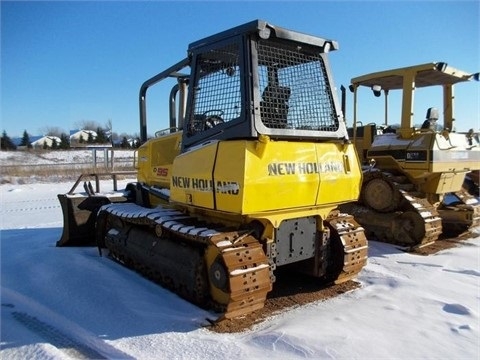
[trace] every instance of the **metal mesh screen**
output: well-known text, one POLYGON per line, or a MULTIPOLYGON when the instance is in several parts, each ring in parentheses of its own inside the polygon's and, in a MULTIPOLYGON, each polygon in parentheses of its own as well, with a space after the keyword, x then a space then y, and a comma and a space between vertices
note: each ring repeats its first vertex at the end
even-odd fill
POLYGON ((219 123, 226 122, 239 117, 241 109, 241 95, 240 80, 239 57, 239 49, 237 44, 230 44, 222 48, 215 49, 201 55, 197 61, 197 65, 200 69, 200 78, 194 89, 194 106, 195 112, 190 120, 189 132, 192 134, 207 130, 213 127, 219 123))
POLYGON ((335 132, 338 128, 338 121, 332 96, 332 90, 329 84, 323 59, 317 54, 305 53, 293 48, 289 49, 273 43, 268 43, 261 41, 258 46, 259 68, 259 78, 261 102, 260 101, 261 118, 264 125, 271 129, 280 128, 328 131, 335 132))

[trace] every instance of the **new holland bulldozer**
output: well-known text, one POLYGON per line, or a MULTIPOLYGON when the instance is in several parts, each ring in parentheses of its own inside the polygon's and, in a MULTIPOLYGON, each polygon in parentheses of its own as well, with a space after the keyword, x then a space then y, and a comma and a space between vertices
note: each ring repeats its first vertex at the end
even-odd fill
POLYGON ((127 185, 120 196, 105 196, 85 182, 85 192, 59 194, 64 216, 64 231, 57 246, 97 244, 100 250, 106 247, 114 259, 142 273, 195 304, 222 312, 221 318, 233 318, 263 307, 279 268, 318 278, 319 284, 341 283, 355 277, 367 262, 368 243, 363 230, 352 216, 337 210, 340 204, 358 200, 363 172, 355 149, 350 140, 335 91, 327 53, 338 48, 337 42, 293 31, 256 20, 192 43, 188 46, 187 57, 143 83, 139 93, 141 146, 137 155, 137 181, 127 185), (147 91, 156 85, 171 81, 169 127, 147 140, 147 91))
POLYGON ((412 249, 430 244, 437 240, 442 233, 457 234, 480 224, 480 204, 477 198, 462 188, 466 175, 480 169, 480 146, 478 136, 472 129, 467 133, 456 133, 455 128, 454 105, 454 88, 456 84, 478 79, 478 73, 472 74, 454 68, 443 62, 436 62, 377 72, 353 78, 350 86, 354 99, 353 127, 349 129, 363 165, 363 182, 359 202, 342 206, 342 210, 350 212, 366 230, 367 236, 412 249), (383 124, 370 123, 363 125, 358 119, 358 97, 360 89, 371 89, 375 97, 384 96, 385 118, 383 124), (414 96, 416 91, 435 86, 440 89, 440 99, 428 97, 434 106, 427 109, 425 118, 414 112, 414 96), (400 126, 389 125, 389 96, 394 90, 401 94, 401 111, 400 126), (440 113, 437 103, 443 107, 443 126, 439 125, 440 113))

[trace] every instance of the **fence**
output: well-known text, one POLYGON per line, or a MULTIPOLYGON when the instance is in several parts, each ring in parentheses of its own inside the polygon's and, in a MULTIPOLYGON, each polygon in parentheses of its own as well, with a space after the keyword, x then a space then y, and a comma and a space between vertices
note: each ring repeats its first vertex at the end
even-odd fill
POLYGON ((132 151, 132 157, 115 157, 114 149, 91 149, 91 156, 84 156, 89 153, 83 151, 81 155, 86 161, 61 162, 49 161, 42 158, 42 163, 35 164, 30 161, 14 160, 9 161, 1 166, 1 174, 4 178, 5 176, 18 177, 48 177, 57 176, 62 177, 75 178, 82 173, 101 173, 124 172, 134 173, 135 169, 135 159, 136 153, 132 151))

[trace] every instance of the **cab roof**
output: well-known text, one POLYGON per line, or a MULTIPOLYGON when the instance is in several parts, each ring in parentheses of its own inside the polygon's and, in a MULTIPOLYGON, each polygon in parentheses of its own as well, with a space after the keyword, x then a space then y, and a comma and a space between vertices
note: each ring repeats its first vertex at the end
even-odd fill
POLYGON ((423 64, 371 73, 351 79, 352 85, 371 87, 378 84, 382 89, 386 90, 403 89, 403 79, 406 74, 411 73, 415 73, 415 87, 422 87, 438 85, 451 84, 472 80, 473 79, 478 80, 478 73, 474 74, 468 73, 454 68, 443 62, 433 62, 423 64))
POLYGON ((263 38, 267 39, 272 35, 278 38, 296 41, 324 48, 326 43, 329 43, 327 51, 338 50, 338 43, 335 41, 326 39, 276 26, 265 21, 258 19, 215 34, 194 42, 189 45, 189 52, 199 47, 200 47, 239 35, 246 35, 254 33, 258 33, 263 38))

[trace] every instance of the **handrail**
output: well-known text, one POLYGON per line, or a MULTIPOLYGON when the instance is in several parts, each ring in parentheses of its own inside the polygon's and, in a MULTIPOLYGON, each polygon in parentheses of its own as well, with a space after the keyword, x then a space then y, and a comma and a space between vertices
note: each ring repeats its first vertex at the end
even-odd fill
POLYGON ((138 171, 115 171, 117 172, 101 173, 82 173, 67 194, 69 195, 73 195, 75 190, 81 181, 86 177, 95 177, 95 193, 100 193, 100 181, 99 177, 110 176, 113 181, 113 190, 118 192, 117 181, 117 175, 136 175, 138 171))

